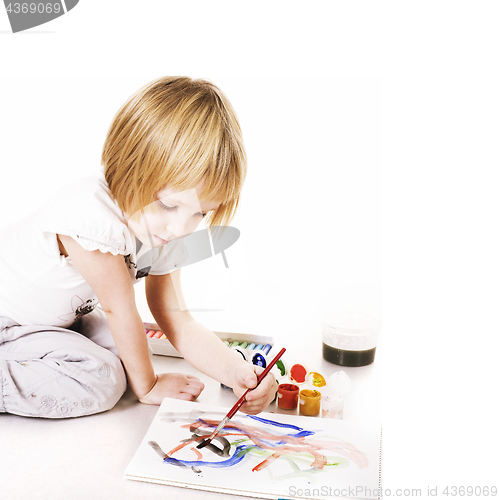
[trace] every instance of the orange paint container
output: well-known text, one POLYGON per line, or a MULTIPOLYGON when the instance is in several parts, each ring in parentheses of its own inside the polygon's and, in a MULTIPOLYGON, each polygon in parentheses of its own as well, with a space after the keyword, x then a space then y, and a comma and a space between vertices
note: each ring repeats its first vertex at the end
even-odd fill
POLYGON ((316 390, 305 389, 299 392, 300 412, 301 414, 309 416, 314 416, 320 414, 321 393, 316 390))
POLYGON ((286 409, 295 409, 298 405, 299 386, 292 384, 281 384, 278 388, 278 397, 277 404, 279 408, 286 409))

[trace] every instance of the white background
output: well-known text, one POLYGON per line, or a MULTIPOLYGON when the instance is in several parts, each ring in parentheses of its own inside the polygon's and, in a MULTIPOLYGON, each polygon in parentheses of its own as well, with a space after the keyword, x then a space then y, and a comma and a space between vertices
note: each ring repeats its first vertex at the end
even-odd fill
MULTIPOLYGON (((228 251, 230 277, 216 258, 186 270, 186 293, 199 309, 224 308, 236 329, 305 337, 307 328, 316 328, 322 314, 329 306, 353 304, 380 315, 380 288, 383 284, 383 388, 384 488, 394 489, 439 487, 439 497, 445 485, 483 486, 495 484, 498 437, 493 410, 498 377, 495 358, 498 346, 497 140, 498 134, 497 11, 494 2, 277 2, 172 2, 156 0, 95 2, 84 0, 65 16, 25 33, 11 35, 6 13, 0 13, 1 78, 0 83, 0 225, 20 219, 67 182, 98 166, 101 146, 112 115, 130 94, 155 77, 167 74, 184 74, 211 79, 225 91, 240 117, 249 158, 249 172, 241 210, 234 224, 241 230, 241 240, 228 251), (210 279, 222 276, 232 292, 228 295, 210 279), (207 302, 204 289, 215 286, 215 299, 207 302)), ((197 315, 215 323, 209 311, 197 315)))

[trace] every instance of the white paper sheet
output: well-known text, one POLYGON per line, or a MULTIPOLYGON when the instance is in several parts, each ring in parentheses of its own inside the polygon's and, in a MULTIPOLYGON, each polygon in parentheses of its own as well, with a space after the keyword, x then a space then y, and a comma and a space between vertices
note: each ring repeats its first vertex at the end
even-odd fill
POLYGON ((140 446, 126 470, 125 477, 129 479, 260 498, 324 498, 330 499, 335 497, 378 498, 380 483, 380 425, 372 422, 360 422, 266 413, 252 417, 239 412, 212 443, 221 451, 217 453, 207 446, 198 451, 196 447, 202 440, 202 435, 209 435, 226 413, 228 409, 209 405, 172 399, 165 399, 140 446), (182 449, 171 451, 183 444, 182 449))

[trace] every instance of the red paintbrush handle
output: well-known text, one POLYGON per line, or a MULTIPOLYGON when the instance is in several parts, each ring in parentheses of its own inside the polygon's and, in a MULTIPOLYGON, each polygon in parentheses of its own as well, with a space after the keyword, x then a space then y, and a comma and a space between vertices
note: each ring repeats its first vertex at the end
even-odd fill
POLYGON ((228 419, 230 419, 236 414, 240 407, 244 404, 246 396, 251 389, 248 389, 240 398, 228 413, 227 415, 228 419))

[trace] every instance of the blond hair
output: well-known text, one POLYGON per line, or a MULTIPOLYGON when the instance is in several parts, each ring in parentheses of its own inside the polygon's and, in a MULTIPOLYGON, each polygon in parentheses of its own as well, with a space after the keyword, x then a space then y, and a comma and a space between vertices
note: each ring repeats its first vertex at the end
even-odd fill
POLYGON ((196 80, 186 77, 164 77, 150 83, 141 89, 127 101, 114 117, 103 148, 102 163, 109 188, 121 209, 130 215, 153 202, 155 193, 166 187, 182 191, 204 182, 204 189, 199 198, 222 203, 219 208, 207 216, 207 223, 211 226, 228 224, 236 212, 246 172, 246 158, 240 126, 236 115, 229 101, 215 85, 205 80, 196 80))

